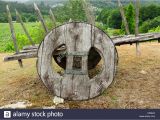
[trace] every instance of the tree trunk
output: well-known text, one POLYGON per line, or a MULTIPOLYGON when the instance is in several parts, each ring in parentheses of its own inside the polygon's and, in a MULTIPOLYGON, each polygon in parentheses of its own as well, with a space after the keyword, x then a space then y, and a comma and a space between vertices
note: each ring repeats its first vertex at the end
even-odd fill
POLYGON ((118 0, 118 5, 120 9, 121 16, 125 27, 126 34, 129 35, 130 33, 128 25, 127 20, 125 16, 124 10, 120 0, 118 0))

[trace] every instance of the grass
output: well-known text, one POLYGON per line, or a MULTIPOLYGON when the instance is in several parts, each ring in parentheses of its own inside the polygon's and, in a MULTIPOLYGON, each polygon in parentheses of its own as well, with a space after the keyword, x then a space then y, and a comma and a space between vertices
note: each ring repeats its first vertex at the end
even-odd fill
MULTIPOLYGON (((58 108, 88 108, 92 109, 95 108, 99 108, 104 109, 102 108, 122 109, 126 108, 131 109, 140 108, 138 109, 160 108, 160 77, 159 70, 160 72, 160 63, 159 65, 160 57, 160 44, 154 42, 149 43, 140 43, 141 52, 141 56, 137 57, 136 54, 135 45, 130 46, 130 45, 119 46, 117 47, 119 55, 119 60, 118 71, 113 82, 106 90, 103 94, 93 99, 85 101, 69 101, 65 100, 65 103, 55 107, 58 108), (146 72, 146 74, 141 73, 142 70, 146 72)), ((1 53, 0 56, 1 61, 0 62, 0 106, 6 105, 12 103, 12 101, 24 101, 26 100, 32 103, 32 106, 29 108, 42 108, 45 106, 49 107, 54 105, 53 100, 53 95, 44 85, 38 76, 36 70, 36 59, 29 59, 23 60, 24 65, 23 69, 19 67, 17 61, 10 62, 6 63, 3 63, 2 58, 9 53, 1 53)))
MULTIPOLYGON (((10 52, 14 51, 13 43, 10 31, 9 24, 7 23, 0 23, 0 39, 1 37, 0 42, 0 52, 10 52)), ((25 23, 25 25, 34 42, 36 43, 40 43, 41 39, 42 40, 44 36, 45 35, 43 30, 39 22, 34 22, 36 23, 25 23)), ((30 43, 23 30, 20 24, 21 23, 14 23, 14 25, 17 41, 19 49, 23 49, 21 48, 26 45, 30 45, 30 43)))

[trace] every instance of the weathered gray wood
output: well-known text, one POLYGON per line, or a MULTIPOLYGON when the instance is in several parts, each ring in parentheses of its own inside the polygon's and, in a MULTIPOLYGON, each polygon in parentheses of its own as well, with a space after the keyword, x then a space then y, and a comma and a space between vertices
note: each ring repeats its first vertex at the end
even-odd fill
POLYGON ((120 0, 118 0, 118 4, 122 18, 125 28, 125 30, 128 36, 130 33, 127 20, 125 16, 125 13, 122 5, 120 0))
POLYGON ((160 33, 149 33, 148 35, 148 33, 144 35, 140 35, 136 37, 135 36, 125 37, 117 38, 113 39, 114 44, 116 45, 120 45, 131 44, 139 42, 144 42, 154 40, 158 40, 160 37, 160 33))
POLYGON ((39 45, 40 44, 37 44, 33 46, 32 45, 26 46, 23 47, 23 50, 29 50, 34 49, 38 49, 39 45))
POLYGON ((20 53, 8 56, 4 57, 3 61, 5 62, 17 60, 22 59, 34 58, 37 57, 37 52, 29 52, 27 53, 20 53))
MULTIPOLYGON (((10 29, 13 41, 15 50, 18 55, 19 52, 18 45, 17 44, 16 35, 14 30, 14 26, 12 22, 12 18, 8 4, 6 7, 8 18, 9 23, 10 27, 10 29)), ((20 67, 23 67, 22 60, 20 59, 18 59, 18 64, 19 62, 20 67)))
POLYGON ((44 83, 50 90, 54 92, 54 94, 65 99, 76 100, 84 100, 92 98, 97 96, 103 92, 105 88, 107 88, 111 83, 113 79, 114 75, 114 71, 115 67, 114 68, 115 60, 115 48, 113 43, 109 37, 103 32, 97 28, 89 24, 81 23, 68 23, 68 24, 60 26, 61 27, 56 28, 49 33, 41 44, 38 50, 38 54, 37 69, 40 76, 40 77, 44 83), (88 70, 87 66, 88 62, 88 54, 91 47, 95 47, 96 49, 102 57, 104 61, 104 64, 102 72, 95 77, 91 79, 88 76, 88 70), (63 45, 61 44, 65 44, 67 49, 66 48, 67 54, 67 60, 65 73, 62 77, 57 73, 55 71, 51 64, 52 62, 52 54, 53 52, 57 47, 63 45), (68 71, 72 71, 73 72, 68 72, 68 71), (85 73, 86 74, 81 74, 81 73, 85 73))
POLYGON ((18 53, 28 53, 33 52, 37 52, 37 49, 32 49, 30 50, 22 50, 18 53))
MULTIPOLYGON (((115 46, 123 45, 127 44, 131 44, 139 42, 143 42, 155 40, 160 41, 160 33, 147 33, 145 34, 139 34, 138 37, 135 37, 135 35, 124 36, 112 37, 111 37, 115 46)), ((38 49, 39 44, 38 46, 38 44, 34 46, 27 46, 23 47, 23 50, 19 52, 23 53, 26 53, 27 51, 30 52, 36 52, 38 49)), ((54 55, 55 55, 65 54, 65 48, 60 49, 56 50, 55 49, 54 55)), ((94 63, 94 57, 93 60, 91 58, 90 62, 91 60, 93 65, 94 63)), ((64 68, 66 67, 61 66, 62 63, 59 63, 60 66, 64 68)), ((21 57, 18 58, 18 56, 16 60, 20 59, 21 57)), ((94 38, 92 35, 92 39, 94 38)), ((94 53, 93 51, 92 53, 94 53)), ((118 60, 117 58, 116 60, 118 60)))
POLYGON ((28 39, 33 46, 35 45, 30 35, 25 26, 21 17, 20 13, 15 9, 16 13, 17 19, 21 24, 22 27, 25 33, 28 38, 28 39))
MULTIPOLYGON (((136 12, 135 17, 135 36, 137 37, 139 33, 139 15, 140 1, 139 0, 135 0, 135 14, 136 12)), ((136 54, 138 55, 142 54, 140 52, 140 47, 138 41, 136 44, 136 54)))
POLYGON ((42 15, 37 5, 36 4, 35 2, 34 4, 34 8, 38 16, 39 20, 40 20, 43 27, 46 33, 50 32, 49 31, 44 20, 42 15))
POLYGON ((51 9, 49 11, 50 17, 53 23, 54 27, 56 27, 56 20, 54 15, 51 9))

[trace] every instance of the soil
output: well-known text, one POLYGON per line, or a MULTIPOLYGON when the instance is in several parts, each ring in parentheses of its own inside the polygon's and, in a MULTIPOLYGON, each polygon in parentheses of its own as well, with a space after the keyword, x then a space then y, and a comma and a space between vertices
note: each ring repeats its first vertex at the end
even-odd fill
MULTIPOLYGON (((154 42, 140 43, 141 55, 136 57, 136 52, 135 45, 129 46, 131 45, 118 46, 117 48, 119 55, 119 61, 118 70, 114 80, 110 86, 99 96, 93 99, 86 101, 67 101, 63 104, 58 105, 57 108, 88 108, 92 109, 94 108, 98 109, 108 108, 118 109, 120 108, 124 109, 131 108, 135 109, 138 108, 160 108, 160 44, 154 42)), ((24 68, 20 68, 17 61, 10 62, 4 63, 2 58, 10 53, 0 53, 0 106, 12 103, 16 101, 20 101, 26 100, 32 103, 32 106, 29 108, 41 108, 45 106, 54 106, 52 93, 45 87, 39 78, 36 69, 36 59, 31 59, 23 60, 24 68)))

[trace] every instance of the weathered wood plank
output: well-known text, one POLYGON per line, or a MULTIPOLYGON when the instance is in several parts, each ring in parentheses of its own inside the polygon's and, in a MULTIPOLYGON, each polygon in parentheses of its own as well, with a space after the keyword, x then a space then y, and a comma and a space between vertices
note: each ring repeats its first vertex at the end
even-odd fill
MULTIPOLYGON (((15 50, 18 55, 19 52, 18 45, 17 44, 16 35, 14 30, 14 26, 12 22, 12 18, 8 4, 6 7, 8 18, 9 23, 10 27, 10 29, 13 41, 15 50)), ((20 59, 18 59, 18 64, 19 62, 20 67, 23 67, 22 60, 20 59)))
POLYGON ((144 42, 154 40, 158 40, 160 37, 160 33, 153 33, 151 34, 150 32, 149 34, 141 35, 143 36, 140 35, 136 37, 135 36, 127 38, 125 37, 113 39, 114 44, 116 45, 120 45, 131 44, 139 42, 144 42))
POLYGON ((20 23, 25 33, 28 38, 28 39, 33 46, 35 45, 31 37, 24 24, 21 16, 19 12, 15 9, 16 13, 17 19, 20 23))
POLYGON ((34 8, 38 16, 39 20, 40 20, 43 27, 46 33, 50 32, 49 31, 44 20, 42 15, 41 12, 35 2, 34 4, 34 8))
POLYGON ((34 49, 38 49, 39 45, 40 44, 37 44, 33 46, 32 45, 26 46, 23 47, 23 50, 29 50, 34 49))
POLYGON ((34 58, 37 57, 37 52, 31 52, 29 53, 20 53, 8 56, 4 57, 3 61, 5 62, 17 60, 22 59, 34 58))
POLYGON ((49 11, 50 17, 53 23, 54 27, 56 27, 56 20, 54 15, 51 9, 49 11))

